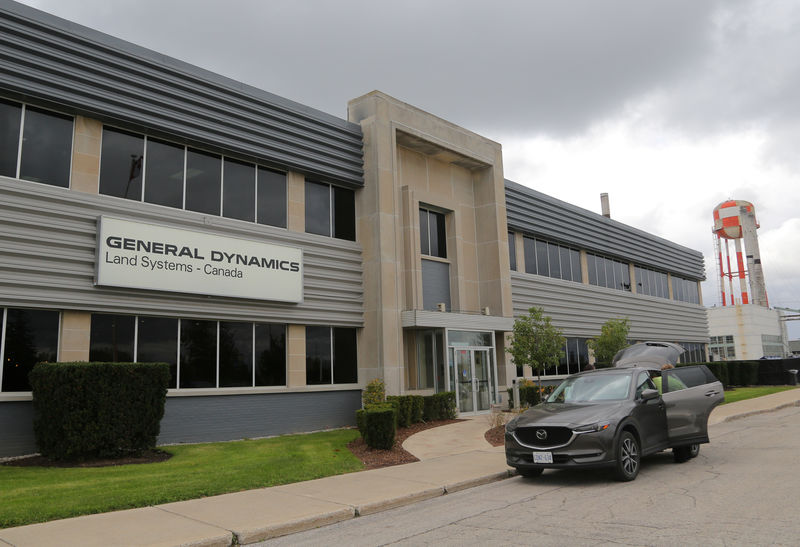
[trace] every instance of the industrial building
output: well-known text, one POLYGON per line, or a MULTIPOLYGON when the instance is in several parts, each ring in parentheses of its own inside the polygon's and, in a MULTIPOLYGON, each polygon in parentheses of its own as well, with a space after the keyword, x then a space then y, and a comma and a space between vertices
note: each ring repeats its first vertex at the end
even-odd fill
POLYGON ((171 363, 172 375, 159 443, 237 439, 352 425, 365 383, 382 377, 390 394, 455 391, 461 413, 482 412, 505 399, 505 390, 518 372, 504 350, 515 317, 541 305, 567 337, 563 362, 547 373, 555 378, 581 369, 590 359, 585 344, 609 318, 630 317, 632 342, 651 339, 682 343, 691 361, 704 360, 709 331, 699 289, 704 273, 702 254, 504 179, 501 145, 376 90, 349 102, 346 121, 14 2, 0 1, 0 33, 4 75, 0 82, 0 392, 0 457, 35 452, 28 371, 38 361, 157 361, 171 363))

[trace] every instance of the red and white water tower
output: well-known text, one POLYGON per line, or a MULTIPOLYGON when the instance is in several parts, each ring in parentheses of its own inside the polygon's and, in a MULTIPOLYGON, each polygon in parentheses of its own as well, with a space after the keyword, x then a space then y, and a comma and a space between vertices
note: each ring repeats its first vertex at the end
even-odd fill
POLYGON ((713 211, 715 243, 718 259, 722 305, 753 304, 769 308, 756 230, 760 227, 755 216, 755 210, 752 203, 741 200, 728 200, 716 206, 713 211), (729 244, 730 239, 734 242, 736 255, 735 259, 736 269, 732 268, 729 244), (734 290, 733 277, 739 278, 739 295, 737 296, 734 290), (742 251, 742 240, 744 240, 745 256, 742 251), (726 280, 729 291, 726 295, 726 280))

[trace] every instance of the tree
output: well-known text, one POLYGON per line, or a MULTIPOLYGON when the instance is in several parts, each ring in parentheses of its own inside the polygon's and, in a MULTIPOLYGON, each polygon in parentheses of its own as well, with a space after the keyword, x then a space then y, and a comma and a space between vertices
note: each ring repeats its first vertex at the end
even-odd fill
POLYGON ((538 373, 538 379, 539 389, 541 394, 541 372, 550 365, 557 365, 560 359, 564 354, 565 339, 560 330, 551 324, 551 318, 544 315, 542 308, 531 307, 527 314, 516 319, 513 326, 513 336, 509 346, 506 350, 512 357, 515 365, 520 366, 528 365, 538 373))
POLYGON ((597 338, 588 340, 587 344, 594 354, 596 362, 610 365, 615 354, 620 350, 625 348, 629 345, 627 341, 630 328, 629 319, 624 317, 623 319, 609 319, 601 328, 601 334, 597 338))

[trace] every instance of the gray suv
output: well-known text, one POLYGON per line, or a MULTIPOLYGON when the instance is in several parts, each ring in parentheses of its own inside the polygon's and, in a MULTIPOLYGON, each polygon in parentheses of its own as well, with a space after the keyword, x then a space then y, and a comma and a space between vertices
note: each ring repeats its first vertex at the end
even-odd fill
POLYGON ((614 368, 583 372, 567 377, 544 403, 535 406, 509 422, 506 427, 505 448, 507 463, 522 475, 528 477, 539 476, 545 468, 612 467, 618 480, 629 481, 635 479, 639 471, 642 457, 671 447, 676 462, 684 462, 699 454, 699 444, 709 442, 707 426, 710 413, 723 399, 723 387, 706 366, 700 365, 661 370, 664 364, 674 364, 683 350, 680 346, 658 342, 646 342, 622 350, 614 359, 614 368))

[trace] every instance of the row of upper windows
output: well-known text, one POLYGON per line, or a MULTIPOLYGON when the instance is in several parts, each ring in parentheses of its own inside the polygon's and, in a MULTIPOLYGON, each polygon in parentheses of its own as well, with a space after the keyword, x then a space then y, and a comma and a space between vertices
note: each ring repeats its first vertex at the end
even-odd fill
MULTIPOLYGON (((582 282, 582 269, 579 250, 560 244, 528 236, 523 236, 523 247, 525 262, 525 272, 569 281, 582 282)), ((589 284, 628 292, 632 291, 629 263, 592 253, 586 252, 587 275, 589 284)), ((637 285, 637 293, 669 299, 668 277, 666 273, 635 265, 634 267, 637 285)), ((698 282, 672 275, 673 299, 692 303, 699 304, 698 282)), ((515 236, 514 232, 508 232, 510 268, 517 271, 515 236)))
MULTIPOLYGON (((169 387, 175 389, 275 386, 286 386, 286 325, 273 324, 100 314, 91 314, 89 361, 98 362, 165 362, 170 364, 171 376, 169 387)), ((58 350, 59 311, 0 308, 0 333, 6 333, 0 341, 2 365, 0 369, 0 392, 31 391, 27 375, 37 362, 56 362, 58 350)), ((357 360, 356 329, 350 328, 306 326, 306 385, 357 383, 357 360)))
MULTIPOLYGON (((287 177, 284 173, 197 149, 104 126, 102 136, 99 187, 100 194, 279 227, 287 228, 287 177)), ((67 188, 70 180, 74 118, 14 102, 0 100, 0 175, 67 188)), ((353 191, 323 183, 305 181, 305 232, 355 241, 355 199, 353 191)))

